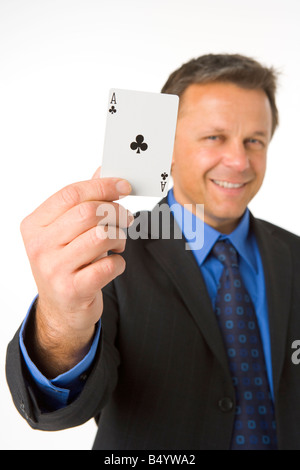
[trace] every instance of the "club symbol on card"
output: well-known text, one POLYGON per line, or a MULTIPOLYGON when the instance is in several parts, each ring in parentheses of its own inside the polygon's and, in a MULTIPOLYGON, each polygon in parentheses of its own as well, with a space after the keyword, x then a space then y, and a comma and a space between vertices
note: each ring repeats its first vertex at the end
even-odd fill
POLYGON ((168 174, 165 172, 164 171, 161 175, 162 180, 161 183, 161 191, 163 192, 167 183, 166 178, 167 180, 168 174))
POLYGON ((110 113, 113 114, 117 112, 117 108, 116 110, 115 106, 111 106, 111 108, 109 110, 110 113))
POLYGON ((130 148, 133 150, 137 150, 136 154, 137 152, 139 155, 141 150, 144 151, 148 149, 148 144, 144 142, 144 136, 142 135, 137 135, 136 137, 136 141, 135 141, 130 144, 130 148))

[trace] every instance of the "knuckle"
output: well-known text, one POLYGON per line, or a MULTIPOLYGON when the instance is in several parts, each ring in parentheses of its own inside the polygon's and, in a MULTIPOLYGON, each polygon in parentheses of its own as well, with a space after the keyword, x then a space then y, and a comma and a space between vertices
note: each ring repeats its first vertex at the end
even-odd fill
POLYGON ((111 257, 106 257, 103 262, 102 265, 103 273, 110 278, 112 277, 115 269, 114 263, 112 261, 111 257))
POLYGON ((60 196, 62 203, 68 207, 70 206, 77 205, 80 201, 80 193, 78 188, 74 185, 70 185, 63 188, 60 192, 60 196))
POLYGON ((21 221, 20 226, 20 231, 22 235, 22 236, 26 235, 27 229, 28 231, 29 220, 29 216, 26 217, 21 221))
POLYGON ((57 274, 57 270, 55 265, 51 263, 47 262, 43 267, 43 276, 47 281, 52 283, 58 278, 57 274))
POLYGON ((85 221, 93 218, 96 216, 96 212, 95 207, 90 203, 86 202, 78 205, 78 208, 79 216, 82 221, 85 221))
POLYGON ((42 252, 43 246, 40 237, 32 236, 28 238, 27 238, 25 242, 25 246, 28 257, 31 261, 36 261, 40 256, 42 252))
POLYGON ((123 265, 125 268, 125 263, 124 259, 120 256, 118 255, 111 256, 113 255, 111 255, 106 257, 103 261, 102 267, 104 275, 110 279, 114 278, 115 277, 122 272, 123 272, 123 265))
POLYGON ((89 231, 89 235, 90 239, 89 238, 90 243, 94 246, 97 246, 102 242, 108 238, 104 227, 100 226, 97 226, 89 231))
POLYGON ((39 251, 37 243, 36 244, 35 240, 30 239, 26 241, 25 246, 28 257, 30 260, 34 260, 37 258, 39 251))
POLYGON ((94 180, 96 185, 97 185, 98 198, 101 202, 101 200, 105 200, 106 198, 105 182, 101 179, 96 179, 98 180, 94 180))

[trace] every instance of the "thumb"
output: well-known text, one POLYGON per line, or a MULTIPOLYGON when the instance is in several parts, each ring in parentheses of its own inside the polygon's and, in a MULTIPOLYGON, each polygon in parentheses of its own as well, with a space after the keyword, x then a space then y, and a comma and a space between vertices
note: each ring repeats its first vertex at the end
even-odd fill
POLYGON ((100 178, 101 167, 102 166, 98 167, 94 174, 93 173, 92 179, 100 178))

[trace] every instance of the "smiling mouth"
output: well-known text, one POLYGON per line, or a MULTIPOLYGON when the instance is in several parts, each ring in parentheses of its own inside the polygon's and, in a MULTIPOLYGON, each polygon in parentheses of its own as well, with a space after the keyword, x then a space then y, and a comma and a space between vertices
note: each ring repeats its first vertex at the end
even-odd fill
POLYGON ((212 179, 213 182, 217 185, 223 188, 232 189, 237 189, 242 187, 245 186, 246 183, 234 183, 226 181, 216 180, 212 179))

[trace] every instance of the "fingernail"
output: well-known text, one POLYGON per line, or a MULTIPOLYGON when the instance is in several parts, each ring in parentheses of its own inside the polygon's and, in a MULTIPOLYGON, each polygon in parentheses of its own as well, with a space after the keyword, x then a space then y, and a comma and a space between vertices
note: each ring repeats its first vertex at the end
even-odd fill
POLYGON ((116 187, 117 191, 121 194, 128 194, 130 193, 132 189, 131 186, 127 180, 121 180, 116 183, 116 187))

